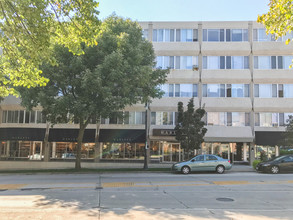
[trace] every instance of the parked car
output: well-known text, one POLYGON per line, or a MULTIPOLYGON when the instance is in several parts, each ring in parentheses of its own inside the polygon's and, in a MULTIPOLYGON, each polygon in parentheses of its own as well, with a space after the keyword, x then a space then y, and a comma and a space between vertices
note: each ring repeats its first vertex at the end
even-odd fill
POLYGON ((34 155, 29 155, 28 158, 30 160, 42 160, 44 157, 44 155, 36 154, 32 154, 34 155))
POLYGON ((172 169, 172 171, 179 172, 184 173, 182 174, 187 174, 193 171, 214 171, 221 174, 225 172, 225 170, 229 170, 233 167, 232 166, 229 160, 221 158, 221 157, 214 155, 198 155, 190 160, 173 164, 172 169))
POLYGON ((75 154, 71 153, 63 153, 61 158, 66 159, 75 159, 75 157, 76 159, 75 154))
POLYGON ((260 163, 256 166, 256 170, 260 172, 270 172, 274 174, 276 174, 280 172, 292 172, 293 170, 293 155, 282 155, 284 156, 280 156, 268 161, 260 163))

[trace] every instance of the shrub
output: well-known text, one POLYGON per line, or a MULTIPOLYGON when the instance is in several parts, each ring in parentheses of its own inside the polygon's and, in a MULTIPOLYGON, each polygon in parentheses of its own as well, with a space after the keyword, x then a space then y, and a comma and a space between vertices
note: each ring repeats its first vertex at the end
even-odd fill
POLYGON ((253 163, 253 168, 256 169, 256 166, 263 161, 259 160, 254 160, 253 163))

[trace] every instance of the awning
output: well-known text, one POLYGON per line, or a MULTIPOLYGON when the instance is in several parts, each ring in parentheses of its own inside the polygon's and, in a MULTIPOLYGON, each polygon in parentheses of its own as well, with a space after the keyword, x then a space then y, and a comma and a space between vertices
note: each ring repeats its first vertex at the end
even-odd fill
POLYGON ((0 141, 13 140, 32 141, 43 141, 45 136, 45 129, 39 128, 0 128, 0 141))
MULTIPOLYGON (((77 142, 77 140, 79 129, 63 129, 51 128, 49 131, 49 142, 77 142)), ((86 143, 94 143, 95 141, 95 129, 86 129, 84 133, 83 141, 81 142, 86 143)))
MULTIPOLYGON (((146 139, 145 130, 133 129, 101 129, 100 134, 99 141, 102 142, 125 143, 144 143, 146 139)), ((43 141, 45 136, 45 130, 47 129, 41 128, 0 128, 0 141, 9 140, 16 140, 39 141, 43 141)), ((77 139, 79 130, 77 129, 50 128, 49 133, 49 142, 77 142, 77 139)), ((84 133, 83 143, 95 143, 95 137, 96 129, 86 129, 84 133)))
POLYGON ((99 141, 102 142, 122 143, 144 143, 146 139, 146 135, 145 130, 131 129, 101 129, 100 132, 99 141))
POLYGON ((266 145, 273 146, 280 145, 280 144, 284 139, 283 134, 284 136, 285 132, 265 131, 255 131, 255 144, 258 145, 266 145))

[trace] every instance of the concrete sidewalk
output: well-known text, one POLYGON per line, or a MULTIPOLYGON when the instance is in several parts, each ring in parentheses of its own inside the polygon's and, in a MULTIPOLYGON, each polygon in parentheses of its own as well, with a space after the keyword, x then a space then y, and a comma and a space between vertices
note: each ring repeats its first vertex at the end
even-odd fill
MULTIPOLYGON (((0 161, 0 171, 19 170, 28 170, 63 169, 74 169, 75 166, 75 162, 60 162, 54 161, 50 162, 36 161, 0 161)), ((82 168, 95 169, 116 169, 139 168, 143 168, 144 164, 142 163, 130 163, 125 162, 121 163, 111 162, 101 162, 97 163, 89 162, 82 162, 81 165, 82 168)), ((227 172, 250 172, 254 171, 252 167, 247 165, 233 165, 231 170, 227 172)), ((148 167, 151 168, 171 168, 173 163, 150 163, 148 167)))

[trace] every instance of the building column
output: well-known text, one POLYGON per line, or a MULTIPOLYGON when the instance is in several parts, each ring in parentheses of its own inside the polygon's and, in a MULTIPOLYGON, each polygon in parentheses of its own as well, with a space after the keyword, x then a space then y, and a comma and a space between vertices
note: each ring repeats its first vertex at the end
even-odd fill
POLYGON ((275 153, 276 151, 275 156, 277 156, 275 157, 280 156, 280 151, 279 146, 276 145, 275 148, 275 153))
POLYGON ((9 157, 10 153, 10 141, 7 141, 6 150, 6 157, 9 157))
POLYGON ((53 142, 52 145, 52 158, 56 158, 56 142, 53 142))
POLYGON ((255 150, 256 146, 254 143, 251 143, 250 150, 250 165, 252 166, 253 163, 255 159, 255 152, 256 148, 255 150))
POLYGON ((247 153, 247 143, 243 143, 243 152, 244 156, 243 154, 243 159, 246 163, 247 161, 247 155, 246 157, 247 153))

